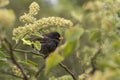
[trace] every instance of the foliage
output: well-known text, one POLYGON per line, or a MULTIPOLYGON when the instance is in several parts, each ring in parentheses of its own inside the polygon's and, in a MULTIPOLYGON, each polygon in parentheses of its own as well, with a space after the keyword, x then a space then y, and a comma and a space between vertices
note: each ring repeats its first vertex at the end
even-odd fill
MULTIPOLYGON (((119 0, 113 1, 105 0, 107 1, 98 0, 96 1, 86 1, 86 2, 82 7, 78 7, 76 4, 75 10, 73 7, 72 11, 70 11, 72 16, 75 20, 79 22, 78 24, 84 27, 85 29, 85 39, 88 35, 88 40, 82 41, 83 43, 81 48, 79 51, 79 58, 81 61, 83 65, 83 67, 87 67, 85 69, 85 74, 87 75, 82 74, 80 75, 84 78, 81 79, 81 77, 80 80, 85 80, 83 79, 86 78, 86 80, 98 80, 100 79, 105 80, 112 79, 110 80, 115 80, 115 76, 116 78, 116 80, 119 80, 119 77, 117 77, 119 75, 118 71, 119 63, 115 61, 117 60, 115 59, 119 59, 115 57, 119 57, 120 59, 119 53, 119 49, 120 47, 117 47, 119 44, 120 38, 119 31, 118 26, 119 28, 119 10, 118 6, 120 3, 120 1, 119 0), (88 75, 90 74, 87 72, 86 72, 90 66, 94 69, 98 69, 100 71, 96 71, 93 76, 93 77, 88 75), (100 74, 104 74, 106 76, 104 76, 100 74), (105 70, 109 69, 108 72, 105 70), (110 73, 112 74, 109 75, 109 73, 110 73), (116 48, 115 46, 113 45, 116 45, 116 48), (84 75, 84 77, 83 77, 82 75, 84 75), (79 9, 80 11, 77 10, 79 9), (116 44, 117 42, 117 46, 116 44)), ((69 4, 71 3, 68 4, 69 6, 73 3, 69 4)))
POLYGON ((68 27, 68 28, 72 26, 72 22, 70 20, 66 20, 63 18, 56 17, 52 17, 44 18, 37 20, 36 19, 34 16, 38 13, 39 9, 39 5, 35 2, 34 2, 30 5, 29 9, 29 13, 25 13, 24 15, 20 17, 20 19, 22 22, 26 22, 27 23, 23 26, 20 26, 17 28, 13 30, 13 37, 14 35, 13 39, 17 41, 22 39, 23 38, 30 38, 31 35, 37 35, 37 34, 41 37, 43 35, 39 34, 38 33, 38 32, 41 33, 47 31, 45 30, 49 31, 48 28, 52 31, 54 30, 54 27, 56 27, 56 29, 60 28, 61 30, 66 28, 64 27, 68 27))

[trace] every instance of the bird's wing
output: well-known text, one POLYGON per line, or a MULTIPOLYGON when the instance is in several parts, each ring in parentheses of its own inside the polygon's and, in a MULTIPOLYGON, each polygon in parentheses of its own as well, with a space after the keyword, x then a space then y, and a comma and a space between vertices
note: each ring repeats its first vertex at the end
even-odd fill
POLYGON ((48 38, 35 38, 31 40, 34 41, 39 41, 40 43, 44 43, 48 42, 48 38))
MULTIPOLYGON (((40 45, 47 43, 48 41, 48 39, 44 38, 32 38, 31 41, 36 42, 34 41, 38 41, 42 44, 40 45)), ((31 47, 34 48, 34 45, 32 43, 31 47)))
POLYGON ((56 45, 52 40, 51 42, 43 43, 41 44, 41 48, 40 53, 44 54, 46 56, 44 58, 48 57, 50 53, 54 51, 55 50, 57 46, 56 45))
POLYGON ((41 45, 41 51, 40 52, 44 54, 48 54, 55 50, 57 46, 55 42, 51 40, 47 41, 49 42, 43 43, 41 45))

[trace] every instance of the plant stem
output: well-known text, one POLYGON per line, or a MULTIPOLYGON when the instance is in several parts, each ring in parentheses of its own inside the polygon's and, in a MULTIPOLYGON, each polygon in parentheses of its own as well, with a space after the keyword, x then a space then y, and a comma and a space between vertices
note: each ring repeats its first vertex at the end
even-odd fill
POLYGON ((65 65, 61 63, 59 63, 60 66, 66 70, 66 72, 67 72, 72 76, 73 80, 77 80, 73 72, 65 65))
POLYGON ((4 41, 8 44, 9 48, 9 51, 10 57, 13 63, 14 64, 19 68, 23 76, 23 80, 28 80, 27 74, 25 72, 24 68, 17 62, 13 53, 12 45, 11 45, 9 41, 5 38, 4 41))

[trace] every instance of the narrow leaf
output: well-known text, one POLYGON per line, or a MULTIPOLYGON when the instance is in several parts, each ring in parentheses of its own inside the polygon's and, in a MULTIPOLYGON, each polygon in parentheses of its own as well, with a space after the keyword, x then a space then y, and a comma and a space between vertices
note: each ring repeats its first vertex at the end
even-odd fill
POLYGON ((76 28, 72 28, 66 31, 65 36, 67 40, 67 41, 71 41, 76 40, 80 38, 80 35, 81 37, 84 32, 83 28, 75 27, 76 28))
POLYGON ((39 51, 41 50, 41 45, 39 41, 35 41, 33 44, 35 48, 39 51))
POLYGON ((36 67, 38 65, 36 63, 30 60, 26 60, 28 61, 19 61, 21 64, 25 66, 29 66, 36 67))
POLYGON ((65 58, 66 57, 72 54, 76 46, 76 42, 78 41, 74 40, 76 41, 67 42, 64 47, 62 51, 63 51, 62 54, 65 58))
POLYGON ((0 51, 0 57, 7 57, 7 55, 4 55, 6 54, 2 51, 0 51))
POLYGON ((23 38, 23 40, 22 38, 23 44, 27 45, 31 45, 33 43, 29 40, 27 40, 23 38))
POLYGON ((90 36, 90 40, 93 41, 98 41, 100 38, 101 34, 102 33, 98 30, 95 31, 94 30, 90 36))
POLYGON ((59 64, 60 62, 64 60, 64 58, 62 56, 55 52, 54 52, 52 53, 51 53, 49 57, 46 59, 46 63, 45 74, 47 75, 51 70, 53 68, 59 64))

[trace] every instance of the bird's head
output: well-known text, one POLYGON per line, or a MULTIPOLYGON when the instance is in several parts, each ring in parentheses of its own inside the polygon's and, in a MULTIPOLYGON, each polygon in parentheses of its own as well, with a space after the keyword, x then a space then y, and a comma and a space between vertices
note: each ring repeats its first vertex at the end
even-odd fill
POLYGON ((63 36, 62 38, 58 32, 51 32, 44 35, 45 36, 52 39, 62 40, 63 38, 63 36))

